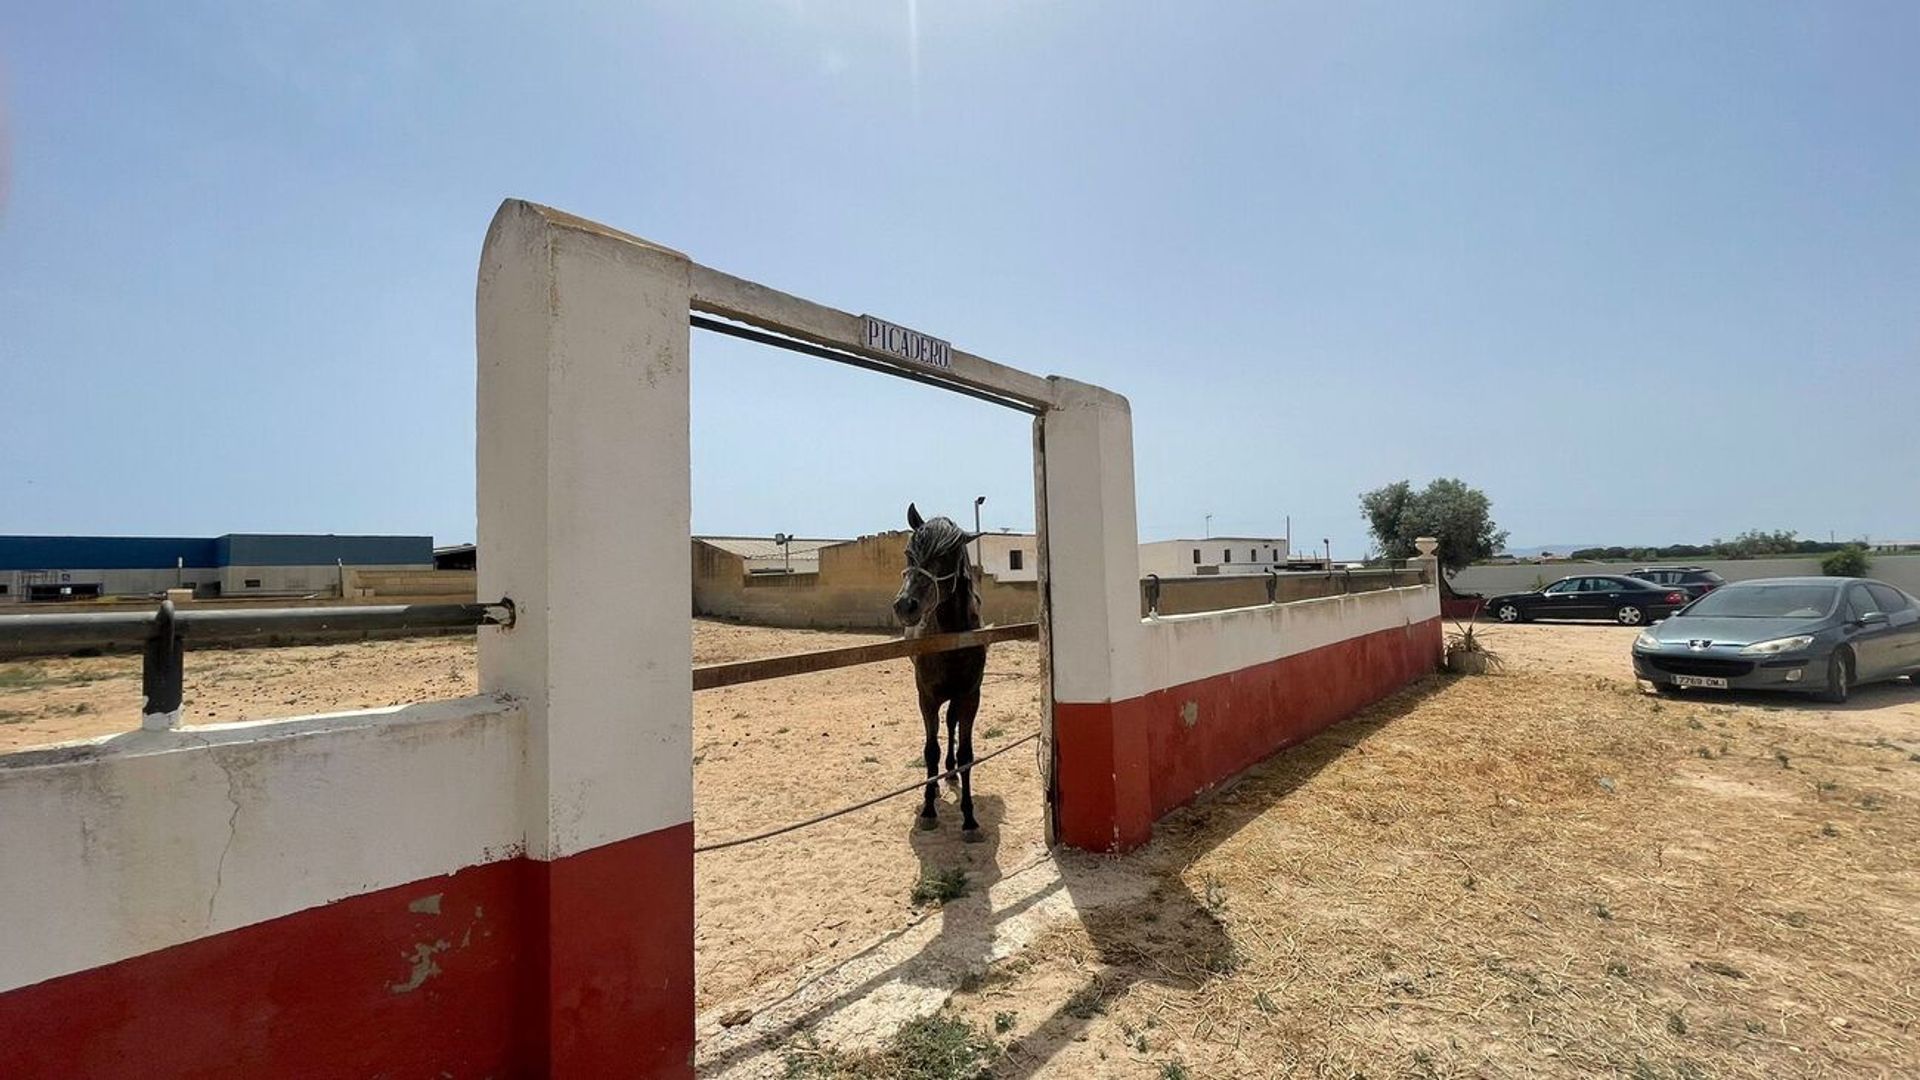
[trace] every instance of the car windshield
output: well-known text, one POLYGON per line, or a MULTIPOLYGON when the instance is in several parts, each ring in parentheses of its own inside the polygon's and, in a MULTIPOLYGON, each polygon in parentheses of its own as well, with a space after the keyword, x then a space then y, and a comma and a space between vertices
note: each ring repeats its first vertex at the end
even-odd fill
POLYGON ((1715 590, 1696 602, 1684 612, 1688 617, 1711 617, 1816 618, 1826 616, 1833 608, 1839 591, 1835 586, 1820 584, 1734 584, 1715 590))

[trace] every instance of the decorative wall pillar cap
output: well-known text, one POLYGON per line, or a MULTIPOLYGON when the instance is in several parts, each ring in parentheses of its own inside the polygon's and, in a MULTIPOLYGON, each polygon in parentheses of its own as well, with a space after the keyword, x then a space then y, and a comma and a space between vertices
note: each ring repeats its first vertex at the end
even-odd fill
POLYGON ((1416 548, 1422 557, 1432 557, 1437 550, 1438 540, 1432 537, 1417 537, 1414 542, 1416 548))

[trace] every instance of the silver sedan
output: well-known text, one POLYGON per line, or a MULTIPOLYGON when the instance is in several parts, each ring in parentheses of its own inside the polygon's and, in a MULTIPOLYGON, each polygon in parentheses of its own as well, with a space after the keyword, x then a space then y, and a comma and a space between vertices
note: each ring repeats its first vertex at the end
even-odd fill
POLYGON ((1688 689, 1769 689, 1813 693, 1830 702, 1845 702, 1853 686, 1905 676, 1920 678, 1920 600, 1892 586, 1873 580, 1802 577, 1735 582, 1717 589, 1639 634, 1631 650, 1635 674, 1664 693, 1688 689))

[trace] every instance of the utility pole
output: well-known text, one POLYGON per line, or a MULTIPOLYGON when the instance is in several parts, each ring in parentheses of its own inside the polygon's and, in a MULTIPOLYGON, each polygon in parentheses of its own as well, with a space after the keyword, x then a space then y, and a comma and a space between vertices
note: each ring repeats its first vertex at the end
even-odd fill
POLYGON ((1211 520, 1214 515, 1210 513, 1205 515, 1205 522, 1203 538, 1210 538, 1211 534, 1210 530, 1211 520))
POLYGON ((1329 572, 1333 569, 1331 557, 1330 538, 1322 538, 1326 556, 1325 561, 1325 566, 1329 572))

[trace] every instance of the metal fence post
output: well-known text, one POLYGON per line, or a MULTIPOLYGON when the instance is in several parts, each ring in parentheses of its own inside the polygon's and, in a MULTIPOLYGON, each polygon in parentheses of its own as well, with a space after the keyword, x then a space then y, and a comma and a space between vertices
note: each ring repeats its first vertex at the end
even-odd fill
POLYGON ((143 689, 145 697, 141 727, 146 730, 170 730, 178 725, 183 695, 183 645, 172 600, 162 602, 154 618, 143 651, 143 689))

